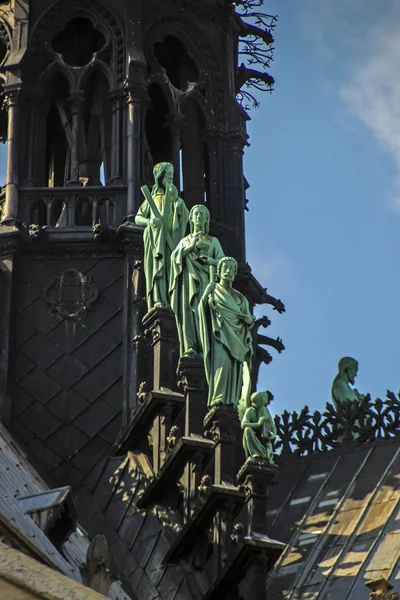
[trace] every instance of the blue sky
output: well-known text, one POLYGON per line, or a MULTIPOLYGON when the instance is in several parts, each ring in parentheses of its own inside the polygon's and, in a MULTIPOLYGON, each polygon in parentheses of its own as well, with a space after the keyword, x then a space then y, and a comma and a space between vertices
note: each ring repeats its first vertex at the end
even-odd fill
POLYGON ((262 308, 259 314, 267 314, 274 322, 267 330, 268 336, 282 336, 286 348, 270 365, 262 368, 258 387, 270 389, 275 394, 274 412, 298 410, 306 403, 311 409, 322 409, 330 397, 330 388, 339 357, 350 354, 359 360, 358 390, 383 397, 387 388, 396 392, 400 389, 399 341, 400 173, 400 3, 389 0, 380 0, 378 12, 376 0, 287 0, 270 0, 265 3, 265 10, 280 17, 275 33, 275 59, 270 69, 277 82, 273 95, 260 94, 261 108, 250 111, 252 119, 248 128, 251 146, 245 152, 245 172, 251 187, 248 192, 250 210, 247 214, 247 257, 255 275, 272 294, 285 302, 287 312, 280 316, 269 307, 262 308))

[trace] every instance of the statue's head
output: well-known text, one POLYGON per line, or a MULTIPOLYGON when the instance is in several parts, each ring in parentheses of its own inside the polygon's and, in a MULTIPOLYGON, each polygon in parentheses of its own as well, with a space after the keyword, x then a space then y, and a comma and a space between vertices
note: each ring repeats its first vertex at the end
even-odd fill
POLYGON ((153 169, 153 173, 155 185, 158 189, 162 183, 165 188, 165 184, 173 184, 174 169, 172 164, 167 162, 162 162, 156 164, 153 169))
POLYGON ((252 405, 258 408, 262 408, 264 406, 268 406, 273 399, 273 395, 270 391, 266 390, 267 391, 258 391, 253 393, 250 398, 251 402, 252 405))
POLYGON ((346 376, 349 383, 354 384, 355 380, 358 370, 358 361, 351 357, 343 357, 339 360, 338 367, 338 377, 343 379, 343 376, 346 376))
POLYGON ((194 225, 197 224, 201 226, 201 230, 206 234, 210 233, 209 232, 210 219, 210 215, 209 211, 205 205, 197 204, 192 207, 189 214, 190 232, 193 233, 194 229, 194 225))
POLYGON ((232 257, 224 257, 219 260, 217 267, 217 275, 220 281, 224 281, 228 283, 232 283, 236 277, 238 266, 236 259, 232 257))

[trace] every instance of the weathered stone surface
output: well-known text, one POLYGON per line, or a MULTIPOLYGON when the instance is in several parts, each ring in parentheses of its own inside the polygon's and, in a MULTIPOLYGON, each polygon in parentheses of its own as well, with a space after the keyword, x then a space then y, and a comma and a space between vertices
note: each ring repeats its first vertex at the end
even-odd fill
MULTIPOLYGON (((50 600, 65 600, 66 596, 70 600, 104 600, 104 596, 95 592, 31 558, 5 545, 0 542, 0 592, 15 594, 9 597, 13 600, 43 598, 50 600)), ((8 600, 9 596, 0 596, 8 600)))

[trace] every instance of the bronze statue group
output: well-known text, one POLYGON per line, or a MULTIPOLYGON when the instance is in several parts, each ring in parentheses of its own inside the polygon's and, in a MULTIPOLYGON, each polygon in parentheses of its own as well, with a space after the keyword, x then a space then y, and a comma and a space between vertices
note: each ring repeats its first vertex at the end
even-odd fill
POLYGON ((145 198, 134 219, 136 225, 144 228, 144 266, 147 307, 149 311, 161 307, 170 307, 175 315, 179 339, 180 355, 190 357, 203 356, 208 389, 208 407, 229 406, 237 408, 243 431, 243 445, 247 459, 273 461, 272 442, 276 434, 275 425, 267 406, 273 396, 268 392, 256 392, 251 395, 251 364, 253 352, 253 341, 251 331, 254 321, 247 298, 232 287, 239 266, 234 258, 225 256, 219 240, 209 234, 210 215, 206 205, 195 205, 189 212, 173 181, 174 172, 172 164, 163 162, 154 166, 154 184, 152 190, 145 186, 141 189, 145 198), (190 231, 185 235, 188 222, 190 231))

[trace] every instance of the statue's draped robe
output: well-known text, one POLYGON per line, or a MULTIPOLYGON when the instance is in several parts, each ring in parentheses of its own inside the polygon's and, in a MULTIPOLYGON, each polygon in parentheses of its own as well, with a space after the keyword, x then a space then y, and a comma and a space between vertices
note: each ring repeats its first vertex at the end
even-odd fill
POLYGON ((176 318, 180 344, 180 354, 184 355, 188 350, 193 350, 198 354, 202 352, 199 329, 198 308, 200 300, 207 286, 210 282, 210 268, 213 273, 213 268, 208 265, 203 264, 197 260, 201 256, 206 256, 218 260, 224 256, 222 248, 217 238, 205 234, 200 236, 194 249, 184 256, 185 250, 191 245, 194 234, 190 234, 181 240, 171 256, 171 271, 170 288, 171 306, 175 314, 176 318))
POLYGON ((218 282, 214 291, 210 293, 206 291, 199 304, 199 314, 200 336, 203 349, 206 376, 209 387, 208 406, 220 404, 237 406, 242 395, 242 386, 246 387, 245 394, 250 393, 250 365, 253 349, 251 330, 252 325, 246 324, 243 319, 244 315, 251 317, 248 301, 244 296, 232 288, 225 288, 218 282), (246 373, 245 386, 243 386, 243 373, 246 373))
MULTIPOLYGON (((165 233, 164 227, 158 229, 154 228, 148 223, 144 230, 143 236, 144 248, 144 269, 146 284, 146 292, 147 306, 149 311, 157 302, 164 306, 170 306, 168 290, 169 286, 171 249, 167 243, 165 233)), ((175 201, 171 201, 170 212, 168 222, 168 230, 175 247, 185 234, 188 220, 189 212, 182 199, 178 197, 175 201)), ((137 215, 149 219, 153 217, 152 211, 146 199, 139 209, 137 215)), ((165 194, 155 194, 153 198, 162 217, 164 212, 165 198, 165 194)))
POLYGON ((275 423, 267 407, 259 410, 252 406, 247 409, 242 420, 243 436, 243 447, 245 451, 246 457, 257 457, 272 462, 273 451, 272 442, 276 435, 276 428, 275 423), (262 415, 268 418, 256 429, 245 425, 246 423, 257 423, 262 415))
POLYGON ((337 378, 333 381, 332 390, 332 398, 336 411, 339 411, 346 408, 350 403, 355 403, 355 406, 358 406, 359 400, 359 393, 347 383, 341 379, 337 378))
MULTIPOLYGON (((357 440, 360 434, 357 428, 361 429, 361 427, 358 415, 360 408, 360 403, 363 397, 357 390, 338 377, 336 377, 332 385, 332 400, 340 421, 345 422, 344 429, 348 428, 350 423, 351 437, 357 440)), ((342 435, 338 436, 339 441, 344 439, 342 435)))

